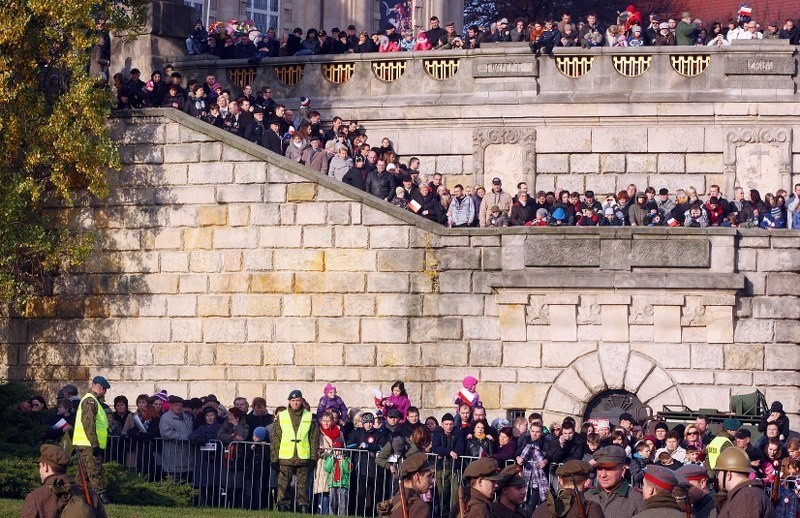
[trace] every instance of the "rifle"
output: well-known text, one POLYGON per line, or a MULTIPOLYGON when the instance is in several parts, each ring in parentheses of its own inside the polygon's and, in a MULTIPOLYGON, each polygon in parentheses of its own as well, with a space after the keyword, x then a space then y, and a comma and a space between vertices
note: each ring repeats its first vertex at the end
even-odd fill
POLYGON ((576 478, 573 474, 571 477, 573 488, 575 492, 576 502, 578 505, 578 509, 580 518, 587 518, 586 511, 584 507, 580 490, 576 482, 576 478))
POLYGON ((775 468, 774 478, 771 490, 770 499, 773 505, 777 505, 780 496, 779 492, 781 481, 781 468, 780 464, 775 468))
POLYGON ((77 470, 80 477, 83 489, 83 493, 85 502, 90 508, 93 508, 89 492, 88 483, 83 466, 83 461, 78 453, 78 459, 77 470))
POLYGON ((466 515, 466 506, 463 495, 463 490, 464 488, 463 483, 459 485, 459 489, 458 493, 459 504, 460 518, 464 518, 466 515))
POLYGON ((405 495, 405 490, 403 482, 401 465, 399 462, 397 467, 398 473, 399 499, 403 515, 403 518, 409 518, 408 510, 405 495))

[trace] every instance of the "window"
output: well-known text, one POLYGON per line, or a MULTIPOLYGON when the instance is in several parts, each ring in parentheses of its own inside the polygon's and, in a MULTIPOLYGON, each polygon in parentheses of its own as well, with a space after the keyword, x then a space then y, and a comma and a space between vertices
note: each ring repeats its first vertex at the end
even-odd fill
POLYGON ((204 0, 184 0, 184 4, 194 8, 196 13, 196 18, 203 20, 204 25, 205 21, 203 10, 204 6, 204 0))
POLYGON ((253 20, 258 30, 265 33, 271 27, 278 27, 279 4, 279 0, 247 0, 247 6, 246 10, 247 18, 253 20))

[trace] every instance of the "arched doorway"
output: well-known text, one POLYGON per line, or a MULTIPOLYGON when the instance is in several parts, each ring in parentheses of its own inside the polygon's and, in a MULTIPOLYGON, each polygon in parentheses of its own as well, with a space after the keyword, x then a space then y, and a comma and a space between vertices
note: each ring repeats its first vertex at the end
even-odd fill
POLYGON ((608 419, 613 426, 619 423, 619 416, 624 413, 630 413, 640 423, 647 418, 649 414, 647 406, 642 403, 635 394, 624 390, 606 390, 593 397, 588 404, 584 416, 584 421, 591 419, 597 420, 602 419, 608 419))

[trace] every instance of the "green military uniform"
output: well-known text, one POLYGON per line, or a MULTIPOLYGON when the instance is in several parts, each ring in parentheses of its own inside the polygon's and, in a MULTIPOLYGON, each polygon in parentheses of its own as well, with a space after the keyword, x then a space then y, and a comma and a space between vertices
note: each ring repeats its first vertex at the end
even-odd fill
MULTIPOLYGON (((291 501, 286 497, 292 477, 296 477, 295 496, 299 512, 305 512, 309 510, 308 491, 309 473, 310 467, 317 463, 319 451, 319 429, 310 412, 301 407, 295 410, 290 407, 281 413, 275 422, 272 439, 271 462, 278 463, 279 467, 278 484, 278 502, 279 510, 286 511, 291 509, 291 501)), ((294 390, 289 395, 289 400, 298 398, 303 399, 300 390, 294 390)))
MULTIPOLYGON (((585 493, 586 500, 599 504, 605 516, 616 518, 630 518, 640 512, 643 508, 643 495, 632 488, 628 482, 622 479, 616 487, 608 491, 598 486, 585 493)), ((593 455, 597 467, 618 467, 626 463, 625 451, 617 445, 610 445, 597 450, 593 455)))
POLYGON ((584 499, 581 493, 576 488, 581 488, 592 470, 592 466, 587 462, 576 460, 569 460, 558 468, 556 473, 564 486, 568 481, 573 484, 574 488, 563 488, 555 495, 549 491, 546 502, 538 507, 533 514, 533 518, 605 518, 602 510, 598 503, 584 499))
MULTIPOLYGON (((105 500, 105 488, 102 478, 103 453, 107 446, 108 434, 108 418, 97 394, 90 390, 82 399, 78 407, 73 434, 73 444, 77 450, 82 468, 92 489, 105 500)), ((111 388, 108 382, 104 377, 98 376, 92 380, 93 388, 98 385, 106 389, 111 388)))
MULTIPOLYGON (((86 503, 86 495, 81 485, 75 483, 66 473, 53 473, 45 478, 42 482, 42 486, 27 495, 20 514, 21 518, 40 518, 61 516, 70 499, 76 499, 86 503)), ((56 470, 65 472, 72 461, 62 448, 55 445, 47 444, 40 447, 40 462, 47 464, 56 470)), ((93 511, 95 518, 107 518, 106 512, 96 493, 89 491, 89 501, 87 506, 79 508, 82 513, 89 517, 93 511)))
MULTIPOLYGON (((404 484, 402 498, 399 492, 391 501, 391 510, 389 514, 390 518, 428 518, 430 515, 430 505, 421 499, 421 496, 417 490, 409 487, 404 484)), ((412 476, 417 473, 428 471, 432 469, 427 460, 427 457, 425 453, 418 452, 407 456, 400 466, 400 474, 403 484, 412 476)))

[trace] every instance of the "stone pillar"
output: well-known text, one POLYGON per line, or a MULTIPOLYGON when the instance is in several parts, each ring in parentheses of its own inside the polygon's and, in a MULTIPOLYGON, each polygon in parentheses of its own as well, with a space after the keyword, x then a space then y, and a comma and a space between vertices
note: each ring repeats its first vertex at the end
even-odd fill
POLYGON ((132 68, 139 68, 142 73, 142 80, 147 81, 152 71, 161 70, 168 59, 186 55, 185 40, 192 30, 196 12, 192 7, 184 5, 181 0, 154 0, 148 7, 147 24, 138 38, 126 43, 122 37, 112 35, 112 42, 110 77, 120 71, 127 77, 132 68))

